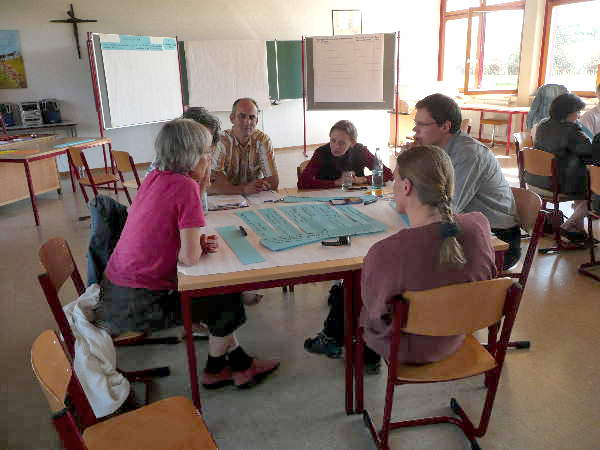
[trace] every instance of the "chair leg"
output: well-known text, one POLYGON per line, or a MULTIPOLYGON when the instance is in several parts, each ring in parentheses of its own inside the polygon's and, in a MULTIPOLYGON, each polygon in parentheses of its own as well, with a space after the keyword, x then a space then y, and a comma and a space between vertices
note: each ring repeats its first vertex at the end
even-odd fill
POLYGON ((115 195, 117 198, 118 200, 118 191, 117 182, 114 182, 114 189, 115 195))
POLYGON ((89 200, 87 194, 83 185, 81 184, 80 183, 80 188, 84 198, 86 204, 87 204, 89 200))
POLYGON ((132 204, 132 201, 129 193, 127 188, 124 186, 123 185, 123 189, 125 193, 125 194, 130 205, 132 204))
POLYGON ((595 267, 600 267, 600 262, 596 260, 595 253, 596 247, 594 243, 593 230, 593 218, 588 214, 588 243, 590 251, 590 262, 581 264, 578 270, 581 274, 589 277, 596 280, 596 281, 600 281, 600 273, 594 273, 588 269, 595 267))
POLYGON ((393 401, 393 397, 395 385, 394 385, 392 380, 390 374, 388 374, 388 379, 386 391, 386 395, 384 413, 383 421, 381 430, 379 436, 381 447, 379 448, 387 449, 390 429, 391 416, 393 401))

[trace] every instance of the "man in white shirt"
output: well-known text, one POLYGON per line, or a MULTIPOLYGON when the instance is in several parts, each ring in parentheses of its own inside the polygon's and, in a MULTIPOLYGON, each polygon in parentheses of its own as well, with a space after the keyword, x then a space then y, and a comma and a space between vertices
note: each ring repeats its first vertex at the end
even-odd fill
POLYGON ((596 88, 596 92, 599 102, 595 107, 588 111, 584 113, 580 120, 581 123, 589 130, 590 130, 593 136, 600 134, 600 83, 596 88))

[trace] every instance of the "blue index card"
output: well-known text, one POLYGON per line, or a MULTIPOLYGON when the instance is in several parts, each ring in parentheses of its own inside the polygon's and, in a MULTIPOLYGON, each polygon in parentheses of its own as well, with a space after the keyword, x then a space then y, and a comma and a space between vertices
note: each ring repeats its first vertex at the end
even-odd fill
POLYGON ((231 226, 223 226, 216 229, 219 234, 244 265, 257 263, 265 261, 265 258, 255 249, 241 232, 240 233, 239 227, 231 226))
POLYGON ((338 196, 320 197, 298 196, 287 196, 283 198, 283 203, 290 203, 313 202, 328 202, 331 200, 335 200, 347 198, 354 198, 358 197, 365 203, 372 203, 378 200, 378 197, 368 194, 364 194, 362 195, 346 195, 338 196))
POLYGON ((94 141, 96 139, 82 139, 84 140, 80 140, 56 145, 52 147, 56 149, 68 147, 80 144, 82 144, 94 141))

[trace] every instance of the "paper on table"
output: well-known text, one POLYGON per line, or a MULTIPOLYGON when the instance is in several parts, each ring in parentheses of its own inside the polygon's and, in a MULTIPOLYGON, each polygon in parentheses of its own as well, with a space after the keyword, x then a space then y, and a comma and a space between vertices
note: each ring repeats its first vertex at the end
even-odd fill
POLYGON ((252 206, 259 206, 263 203, 268 202, 266 203, 273 202, 282 198, 282 195, 275 191, 272 190, 268 191, 262 191, 258 193, 254 194, 250 194, 244 195, 248 200, 252 206))
POLYGON ((214 211, 226 209, 232 209, 246 207, 248 206, 248 202, 244 196, 240 195, 209 195, 208 198, 208 211, 214 211))

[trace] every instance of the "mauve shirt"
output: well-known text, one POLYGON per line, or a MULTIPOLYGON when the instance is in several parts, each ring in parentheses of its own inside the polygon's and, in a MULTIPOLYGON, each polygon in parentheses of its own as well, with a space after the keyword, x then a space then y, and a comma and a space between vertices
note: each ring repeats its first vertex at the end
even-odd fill
POLYGON ((105 275, 114 285, 155 290, 177 289, 177 259, 181 244, 179 230, 185 228, 203 227, 205 223, 201 201, 200 186, 191 177, 173 172, 154 170, 146 176, 130 208, 124 229, 105 269, 105 275))
MULTIPOLYGON (((406 291, 416 291, 430 289, 456 283, 492 279, 496 274, 494 252, 490 240, 490 224, 484 215, 478 211, 454 216, 460 232, 457 237, 462 246, 467 262, 464 266, 458 269, 449 269, 441 267, 439 263, 439 254, 442 241, 440 222, 421 227, 404 229, 372 246, 364 261, 362 272, 361 289, 363 306, 360 317, 360 324, 364 329, 364 339, 368 346, 388 360, 390 356, 390 345, 392 330, 391 321, 382 320, 382 316, 392 312, 392 297, 406 291)), ((465 335, 441 337, 404 334, 401 339, 398 360, 404 363, 424 363, 438 361, 456 352, 464 340, 465 335)))

